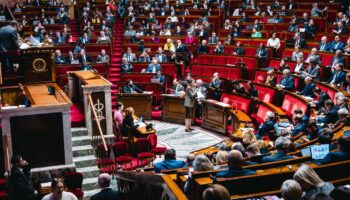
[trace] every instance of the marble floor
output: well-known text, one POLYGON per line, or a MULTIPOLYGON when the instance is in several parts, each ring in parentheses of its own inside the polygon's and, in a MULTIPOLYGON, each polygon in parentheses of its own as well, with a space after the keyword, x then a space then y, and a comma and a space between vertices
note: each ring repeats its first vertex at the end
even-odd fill
MULTIPOLYGON (((185 128, 184 125, 154 120, 149 122, 154 123, 154 127, 157 131, 158 141, 158 146, 166 146, 168 149, 173 147, 176 151, 177 159, 181 160, 185 160, 187 155, 191 152, 200 149, 216 144, 223 140, 224 136, 214 133, 208 130, 203 129, 200 127, 194 126, 195 130, 191 132, 185 132, 185 128)), ((161 160, 159 159, 154 161, 157 162, 161 160)))

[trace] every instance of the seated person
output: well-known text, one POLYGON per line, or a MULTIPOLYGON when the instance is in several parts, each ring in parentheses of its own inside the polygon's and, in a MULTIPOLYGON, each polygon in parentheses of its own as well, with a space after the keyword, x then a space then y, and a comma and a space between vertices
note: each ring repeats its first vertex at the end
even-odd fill
POLYGON ((175 46, 172 40, 173 39, 168 38, 165 44, 164 45, 164 51, 176 52, 175 51, 175 46))
POLYGON ((151 62, 150 57, 146 51, 144 50, 140 55, 138 61, 139 62, 150 62, 150 60, 151 62))
POLYGON ((173 86, 172 91, 173 89, 172 93, 176 95, 181 95, 181 93, 184 94, 184 86, 183 88, 182 84, 180 84, 177 78, 174 78, 173 81, 173 86))
POLYGON ((296 61, 297 58, 303 58, 303 52, 301 51, 299 46, 296 46, 295 49, 295 51, 293 51, 292 56, 292 61, 296 61))
POLYGON ((242 46, 241 42, 237 42, 236 45, 236 46, 233 51, 232 53, 233 55, 237 55, 241 56, 245 54, 245 50, 242 46))
POLYGON ((108 35, 107 37, 104 31, 100 31, 100 36, 98 36, 97 43, 98 44, 110 44, 111 42, 110 38, 109 37, 108 35))
POLYGON ((160 64, 159 64, 157 59, 155 58, 151 61, 153 62, 149 64, 146 72, 149 73, 157 73, 155 72, 160 71, 162 70, 160 64))
POLYGON ((123 54, 123 58, 125 58, 128 60, 126 61, 133 62, 137 62, 137 58, 135 54, 136 53, 133 53, 131 48, 129 46, 127 49, 127 52, 123 54))
POLYGON ((268 71, 267 72, 267 76, 265 80, 264 79, 264 84, 268 85, 269 86, 275 87, 277 82, 277 79, 275 75, 274 77, 274 70, 272 69, 268 71))
POLYGON ((348 136, 342 135, 338 140, 338 145, 339 151, 337 152, 329 152, 324 159, 323 159, 317 162, 321 164, 326 164, 336 162, 338 162, 350 159, 350 136, 348 136))
POLYGON ((294 73, 299 74, 301 74, 303 70, 304 71, 305 70, 303 60, 302 58, 297 58, 296 63, 294 70, 294 73))
POLYGON ((215 32, 213 32, 211 37, 209 37, 208 42, 209 40, 209 44, 216 44, 219 40, 220 42, 220 38, 218 36, 217 37, 215 32))
POLYGON ((261 32, 259 31, 255 28, 253 28, 252 31, 251 37, 254 38, 261 38, 262 36, 261 32))
POLYGON ((128 73, 132 72, 134 68, 128 60, 124 57, 122 59, 121 70, 123 71, 121 72, 128 73))
POLYGON ((137 135, 136 128, 140 127, 139 126, 139 124, 135 124, 134 119, 134 109, 131 107, 127 107, 125 111, 125 115, 122 124, 122 132, 124 133, 128 133, 128 129, 132 128, 131 129, 132 131, 132 135, 135 136, 137 135))
POLYGON ((310 62, 309 66, 306 69, 306 70, 301 73, 301 75, 304 79, 304 77, 309 76, 315 80, 319 80, 320 78, 320 67, 317 63, 317 60, 313 59, 311 59, 310 62))
POLYGON ((69 51, 67 56, 66 59, 69 64, 75 63, 79 62, 75 57, 72 51, 69 51))
POLYGON ((338 120, 333 124, 328 124, 328 127, 332 128, 333 129, 334 129, 339 126, 342 125, 349 126, 350 122, 348 118, 348 110, 346 108, 342 108, 338 110, 338 120))
POLYGON ((176 151, 173 149, 169 149, 165 152, 164 156, 164 160, 160 162, 154 164, 154 168, 156 173, 160 173, 163 170, 167 170, 181 168, 185 167, 186 163, 184 161, 176 160, 176 151))
POLYGON ((324 117, 322 118, 318 117, 317 120, 318 122, 327 124, 334 123, 338 120, 338 114, 339 107, 335 106, 334 105, 333 101, 330 99, 326 99, 328 100, 325 100, 324 110, 323 110, 319 113, 324 115, 324 117))
POLYGON ((227 163, 229 167, 229 169, 227 170, 220 171, 215 174, 215 178, 220 178, 220 177, 224 178, 241 176, 252 175, 256 173, 255 171, 251 170, 245 169, 242 167, 245 162, 244 158, 241 152, 237 150, 231 150, 228 155, 228 158, 227 163))
POLYGON ((277 87, 290 91, 293 91, 295 89, 293 77, 290 74, 290 70, 288 69, 284 69, 283 71, 283 75, 281 80, 279 84, 278 83, 277 87))
POLYGON ((321 51, 329 51, 330 49, 330 44, 326 41, 328 40, 326 36, 323 36, 321 39, 321 40, 318 45, 318 50, 321 51))
POLYGON ((305 132, 306 128, 306 125, 304 121, 303 123, 302 116, 303 115, 299 115, 299 114, 295 116, 294 117, 294 128, 292 132, 291 133, 292 137, 296 136, 297 135, 301 132, 305 132))
POLYGON ((271 162, 283 160, 290 159, 294 157, 292 156, 287 155, 289 146, 290 146, 291 142, 290 140, 285 137, 284 137, 281 136, 276 139, 275 144, 276 153, 273 155, 263 157, 262 162, 266 163, 267 162, 271 162))
POLYGON ((220 42, 222 41, 218 41, 216 45, 215 44, 214 53, 219 54, 224 54, 225 49, 224 45, 220 42))
POLYGON ((100 54, 98 55, 96 59, 96 63, 102 63, 109 64, 110 57, 109 56, 108 54, 107 56, 105 49, 102 49, 100 54))
POLYGON ((332 130, 330 130, 331 134, 323 133, 319 135, 318 140, 319 144, 328 144, 329 146, 329 150, 332 151, 337 149, 337 145, 333 144, 332 143, 333 140, 332 139, 333 137, 332 130))
POLYGON ((92 59, 90 55, 86 54, 86 53, 85 49, 81 49, 80 52, 79 58, 78 56, 79 63, 83 63, 84 61, 92 63, 92 59))
POLYGON ((246 94, 247 96, 254 97, 258 98, 258 91, 256 87, 254 86, 253 82, 249 81, 248 80, 247 86, 248 84, 248 90, 246 94))
POLYGON ((270 136, 273 137, 269 139, 271 139, 275 137, 276 133, 275 124, 275 114, 273 112, 269 111, 266 114, 265 122, 261 124, 257 131, 256 136, 257 139, 259 139, 264 136, 266 135, 270 137, 270 136))
POLYGON ((318 55, 317 50, 316 48, 312 48, 311 53, 308 55, 306 60, 305 61, 306 63, 310 63, 310 60, 314 60, 312 59, 316 60, 317 64, 320 65, 321 65, 321 58, 319 54, 318 55))
POLYGON ((76 196, 73 193, 64 191, 64 184, 62 179, 58 179, 60 180, 53 180, 51 183, 51 188, 52 192, 44 196, 42 200, 60 199, 74 200, 78 200, 76 196))
POLYGON ((124 93, 133 94, 138 93, 142 93, 143 91, 135 85, 134 85, 132 80, 130 79, 129 78, 126 82, 126 84, 123 88, 124 93))
POLYGON ((315 85, 313 82, 312 78, 308 76, 304 78, 305 86, 303 90, 299 92, 300 94, 304 96, 313 98, 314 96, 314 90, 316 86, 315 85))
POLYGON ((65 64, 67 63, 65 57, 62 55, 60 50, 56 50, 55 52, 55 56, 54 58, 55 64, 65 64))
POLYGON ((197 54, 208 54, 209 52, 209 47, 206 40, 202 40, 201 44, 197 47, 197 54))
POLYGON ((329 48, 330 52, 334 52, 333 53, 337 51, 337 50, 341 50, 342 51, 344 49, 345 45, 346 44, 341 41, 339 36, 337 34, 334 39, 334 41, 333 41, 329 44, 329 48))
POLYGON ((347 27, 345 27, 342 21, 338 21, 335 29, 332 30, 332 33, 337 35, 346 34, 347 34, 347 27))
POLYGON ((256 51, 256 54, 255 55, 258 59, 258 67, 264 67, 261 65, 263 65, 265 61, 268 56, 268 51, 262 42, 261 44, 260 42, 259 47, 256 51))
POLYGON ((343 64, 343 66, 345 62, 344 61, 344 57, 342 55, 342 51, 340 50, 336 50, 335 54, 331 61, 330 65, 327 67, 331 67, 332 71, 334 70, 337 64, 343 64))
POLYGON ((158 54, 154 54, 156 55, 153 57, 157 59, 159 63, 168 62, 167 57, 167 55, 163 52, 162 47, 159 47, 157 53, 158 54))
POLYGON ((232 81, 232 83, 233 88, 232 92, 235 93, 242 95, 245 95, 246 93, 246 91, 244 86, 239 80, 236 80, 232 81))
POLYGON ((83 71, 92 70, 93 69, 91 63, 90 65, 87 61, 83 61, 82 65, 80 66, 80 70, 85 70, 83 71))
POLYGON ((339 63, 337 65, 336 63, 335 69, 332 75, 328 81, 326 82, 328 83, 336 86, 336 87, 340 86, 344 83, 345 79, 345 72, 343 72, 343 69, 344 65, 339 63))
POLYGON ((155 80, 160 81, 158 82, 162 85, 164 85, 165 81, 165 77, 162 75, 160 70, 157 70, 155 77, 154 75, 152 79, 155 80))
POLYGON ((318 87, 315 87, 314 92, 315 99, 317 100, 315 104, 316 105, 316 109, 319 110, 324 107, 324 104, 325 100, 330 99, 330 97, 327 92, 321 91, 322 90, 318 87))

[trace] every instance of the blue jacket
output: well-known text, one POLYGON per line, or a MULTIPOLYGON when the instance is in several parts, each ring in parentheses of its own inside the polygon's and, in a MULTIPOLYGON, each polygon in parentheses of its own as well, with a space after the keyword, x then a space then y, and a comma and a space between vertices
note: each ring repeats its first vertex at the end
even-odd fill
POLYGON ((321 160, 316 163, 323 164, 325 164, 337 162, 343 161, 349 159, 350 159, 350 154, 345 152, 329 152, 324 159, 321 160))
POLYGON ((160 173, 163 170, 167 170, 181 168, 186 166, 184 165, 186 165, 184 161, 175 160, 171 159, 172 160, 166 160, 159 162, 154 165, 155 171, 156 173, 160 173))
POLYGON ((164 84, 165 82, 165 77, 162 75, 158 76, 157 75, 153 76, 153 79, 159 79, 160 84, 164 84))
POLYGON ((301 132, 305 132, 306 128, 306 124, 303 122, 298 124, 297 124, 291 134, 293 137, 300 133, 301 132))
POLYGON ((215 178, 216 178, 223 177, 221 178, 234 177, 241 176, 252 175, 256 173, 255 171, 241 168, 239 167, 231 167, 227 170, 221 171, 216 173, 215 178))
POLYGON ((258 48, 256 51, 256 56, 260 55, 262 59, 266 59, 268 55, 268 52, 266 48, 258 48))
POLYGON ((285 76, 284 78, 283 76, 280 82, 280 85, 284 86, 284 89, 289 91, 294 90, 295 86, 294 87, 294 82, 293 77, 289 76, 285 78, 285 76))
POLYGON ((344 64, 344 57, 342 56, 338 57, 338 59, 334 56, 332 59, 332 60, 329 66, 332 67, 334 65, 339 63, 344 64))
POLYGON ((266 135, 270 135, 269 134, 276 131, 275 128, 275 122, 270 120, 269 120, 265 122, 259 127, 259 128, 257 132, 257 133, 256 137, 259 138, 262 136, 266 135))
POLYGON ((315 84, 313 83, 309 83, 311 84, 305 85, 305 86, 303 90, 302 90, 300 94, 304 96, 310 97, 314 97, 314 93, 313 91, 315 87, 315 84))
POLYGON ((158 71, 159 69, 161 71, 162 70, 160 64, 157 63, 154 67, 154 65, 155 64, 151 63, 148 65, 147 72, 149 73, 153 73, 154 72, 154 73, 158 71), (155 66, 155 70, 153 71, 153 69, 155 66))
POLYGON ((263 156, 262 162, 271 162, 283 160, 289 159, 293 158, 293 156, 287 155, 283 152, 278 152, 273 155, 268 156, 264 157, 263 156))
POLYGON ((331 46, 329 45, 331 44, 327 43, 324 45, 320 42, 318 45, 318 50, 321 51, 329 51, 331 46))
POLYGON ((330 47, 329 47, 331 52, 336 52, 334 51, 339 50, 343 51, 343 49, 345 46, 345 44, 341 41, 338 42, 338 46, 337 44, 334 40, 330 45, 330 47))
POLYGON ((337 75, 337 71, 334 71, 332 75, 328 81, 326 82, 330 84, 335 77, 334 84, 340 84, 344 82, 346 74, 345 76, 345 73, 342 71, 340 71, 337 75))

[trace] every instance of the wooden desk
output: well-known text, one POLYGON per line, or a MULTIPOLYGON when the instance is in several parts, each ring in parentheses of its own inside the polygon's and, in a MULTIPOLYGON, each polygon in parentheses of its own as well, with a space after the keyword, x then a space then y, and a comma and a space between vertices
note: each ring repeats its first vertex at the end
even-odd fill
POLYGON ((224 134, 226 134, 226 132, 228 124, 227 122, 229 117, 229 110, 233 107, 228 104, 220 102, 213 100, 206 100, 203 102, 202 121, 201 126, 204 128, 208 129, 224 134))
POLYGON ((177 96, 170 94, 163 94, 161 95, 163 104, 163 109, 162 120, 164 121, 173 122, 177 123, 184 124, 185 118, 185 116, 184 97, 177 96))
POLYGON ((151 114, 152 108, 152 94, 144 93, 131 94, 123 93, 119 93, 115 95, 117 96, 117 101, 121 101, 124 105, 125 108, 129 107, 133 107, 137 116, 141 116, 145 119, 146 119, 150 120, 152 116, 152 112, 151 114))
MULTIPOLYGON (((146 127, 147 126, 144 126, 136 128, 136 131, 141 135, 146 137, 150 134, 155 134, 156 132, 156 131, 153 127, 151 130, 147 130, 146 127)), ((133 115, 134 120, 138 120, 140 118, 135 115, 133 115)), ((148 124, 146 123, 145 123, 146 125, 148 124)))

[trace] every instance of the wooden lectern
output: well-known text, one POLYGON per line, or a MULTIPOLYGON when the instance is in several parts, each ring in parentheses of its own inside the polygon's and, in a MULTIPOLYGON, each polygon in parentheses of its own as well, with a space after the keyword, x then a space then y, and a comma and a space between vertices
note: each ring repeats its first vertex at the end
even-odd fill
POLYGON ((228 125, 229 111, 229 110, 233 108, 229 105, 225 103, 220 102, 213 100, 205 100, 203 103, 202 118, 202 122, 201 126, 208 129, 224 134, 226 134, 226 130, 228 125))
POLYGON ((111 83, 100 75, 98 75, 91 71, 68 71, 69 85, 69 97, 77 102, 81 97, 81 89, 82 87, 85 116, 85 120, 87 129, 90 136, 96 136, 101 134, 113 134, 112 112, 111 93, 111 89, 112 83, 111 83), (100 128, 96 121, 96 119, 99 120, 100 128), (92 110, 92 105, 95 110, 92 110))
MULTIPOLYGON (((162 120, 165 121, 179 123, 184 124, 185 118, 185 114, 184 100, 185 98, 184 97, 176 96, 172 94, 163 94, 161 95, 163 104, 163 109, 162 120)), ((193 111, 194 113, 194 108, 193 111)), ((193 119, 193 121, 192 124, 194 121, 193 119)))
POLYGON ((73 164, 72 151, 71 126, 70 121, 70 107, 72 104, 70 100, 56 83, 44 83, 46 84, 25 85, 22 87, 17 87, 3 88, 2 93, 2 106, 0 111, 1 115, 2 135, 8 147, 4 147, 4 152, 8 152, 5 157, 6 171, 10 168, 8 160, 14 154, 19 154, 29 161, 32 168, 39 169, 50 166, 65 166, 73 164), (32 105, 28 108, 23 104, 32 105), (52 93, 49 93, 50 89, 52 93))
POLYGON ((54 60, 54 54, 53 49, 47 48, 31 48, 21 51, 20 66, 20 71, 23 75, 23 83, 28 84, 48 82, 54 82, 56 79, 56 72, 54 60))
POLYGON ((145 119, 150 120, 152 116, 152 92, 148 92, 144 93, 138 93, 134 94, 120 93, 116 94, 117 96, 117 101, 121 101, 124 105, 125 108, 129 107, 133 107, 137 116, 142 117, 145 119))

